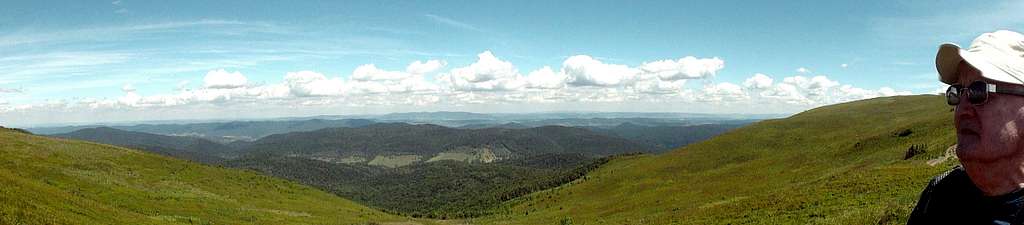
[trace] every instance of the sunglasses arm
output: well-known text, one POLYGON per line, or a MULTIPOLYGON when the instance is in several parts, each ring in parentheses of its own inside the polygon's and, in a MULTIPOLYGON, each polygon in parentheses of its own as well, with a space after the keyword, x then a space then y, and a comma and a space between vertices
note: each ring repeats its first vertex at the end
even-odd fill
POLYGON ((1009 94, 1021 96, 1024 96, 1024 86, 1016 85, 1004 85, 988 84, 986 85, 988 90, 988 92, 997 93, 1009 94))

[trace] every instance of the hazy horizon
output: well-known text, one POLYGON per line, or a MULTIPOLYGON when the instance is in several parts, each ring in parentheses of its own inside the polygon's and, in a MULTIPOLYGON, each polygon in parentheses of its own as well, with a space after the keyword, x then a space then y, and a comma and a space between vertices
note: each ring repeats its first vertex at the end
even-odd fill
POLYGON ((631 114, 636 117, 559 117, 563 118, 667 118, 663 116, 654 117, 650 114, 676 114, 680 115, 672 119, 686 119, 703 118, 694 116, 705 116, 735 119, 737 120, 783 118, 793 114, 755 113, 699 113, 677 112, 637 112, 615 111, 549 111, 504 113, 496 112, 492 113, 482 112, 452 111, 410 111, 408 112, 396 112, 369 114, 348 114, 291 116, 251 117, 239 118, 235 117, 221 118, 199 118, 177 119, 122 120, 100 121, 68 122, 24 124, 16 124, 6 127, 21 128, 42 128, 88 126, 124 126, 170 124, 187 124, 229 122, 265 121, 293 121, 319 119, 337 120, 342 119, 371 119, 397 114, 418 114, 441 113, 466 113, 497 116, 504 115, 529 115, 564 114, 631 114))

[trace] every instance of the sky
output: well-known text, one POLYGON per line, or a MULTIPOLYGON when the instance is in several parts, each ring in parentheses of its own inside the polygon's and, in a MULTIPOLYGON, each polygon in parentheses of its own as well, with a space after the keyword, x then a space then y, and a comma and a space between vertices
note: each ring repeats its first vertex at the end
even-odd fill
POLYGON ((946 41, 967 45, 977 35, 1001 29, 1024 31, 1024 2, 1014 1, 606 1, 152 1, 117 0, 111 1, 0 1, 0 126, 31 126, 154 120, 237 119, 427 111, 450 111, 520 113, 562 111, 733 113, 794 113, 829 104, 883 96, 936 93, 944 89, 935 72, 934 57, 938 45, 946 41))

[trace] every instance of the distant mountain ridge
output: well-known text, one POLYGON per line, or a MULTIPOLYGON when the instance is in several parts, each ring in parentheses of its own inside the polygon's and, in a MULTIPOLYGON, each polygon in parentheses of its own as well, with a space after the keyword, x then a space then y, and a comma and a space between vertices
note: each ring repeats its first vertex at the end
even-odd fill
POLYGON ((777 115, 694 114, 686 113, 577 112, 539 113, 495 113, 491 114, 441 111, 439 112, 423 112, 395 113, 378 115, 323 116, 284 118, 261 120, 227 121, 155 121, 151 124, 66 126, 28 128, 33 133, 48 135, 71 132, 80 129, 106 126, 123 130, 174 136, 190 136, 203 138, 224 144, 240 141, 252 141, 273 134, 279 134, 300 131, 310 131, 333 127, 360 127, 375 123, 391 123, 432 124, 455 128, 525 128, 555 125, 577 127, 600 127, 607 128, 629 123, 646 126, 685 126, 705 124, 745 124, 767 118, 777 117, 777 115))
MULTIPOLYGON (((513 122, 494 126, 453 128, 429 124, 377 123, 367 120, 306 120, 307 121, 273 122, 288 128, 303 130, 316 127, 340 125, 317 130, 272 134, 254 141, 236 141, 229 143, 216 143, 197 136, 154 134, 104 127, 83 129, 53 136, 79 139, 144 149, 163 154, 202 162, 215 163, 226 158, 233 158, 249 153, 262 153, 289 154, 331 162, 357 163, 395 167, 420 162, 443 160, 489 162, 548 153, 579 153, 590 157, 611 155, 632 152, 659 152, 702 140, 745 124, 741 121, 724 124, 711 124, 680 126, 649 126, 626 122, 610 127, 580 127, 546 126, 532 127, 513 122)), ((207 130, 243 130, 258 127, 269 126, 270 122, 229 122, 221 123, 174 125, 139 125, 130 127, 137 130, 156 129, 167 131, 169 126, 177 129, 200 128, 207 130)))
POLYGON ((329 128, 313 131, 271 135, 252 143, 243 149, 248 152, 307 155, 321 157, 336 161, 356 160, 371 161, 377 157, 406 155, 419 157, 416 162, 427 161, 433 157, 455 156, 462 154, 491 154, 499 160, 549 153, 578 153, 596 157, 631 152, 653 152, 653 146, 614 136, 607 135, 580 128, 556 126, 549 126, 520 129, 490 128, 480 129, 459 129, 427 124, 412 125, 401 123, 379 123, 363 127, 353 128, 329 128))
MULTIPOLYGON (((252 141, 273 134, 301 131, 308 131, 332 127, 358 127, 376 123, 372 120, 360 119, 344 119, 336 120, 310 119, 308 120, 274 121, 240 121, 186 124, 144 124, 128 126, 109 126, 113 128, 121 130, 173 136, 189 136, 203 138, 224 144, 236 141, 252 141)), ((99 127, 103 126, 71 126, 69 127, 35 128, 29 130, 41 134, 53 134, 66 133, 81 129, 99 127)))
POLYGON ((59 137, 91 141, 101 143, 141 149, 160 154, 204 163, 213 164, 221 163, 226 158, 232 154, 233 148, 208 140, 196 137, 170 136, 160 135, 141 132, 126 131, 107 127, 99 127, 95 128, 87 128, 68 133, 53 135, 59 137))

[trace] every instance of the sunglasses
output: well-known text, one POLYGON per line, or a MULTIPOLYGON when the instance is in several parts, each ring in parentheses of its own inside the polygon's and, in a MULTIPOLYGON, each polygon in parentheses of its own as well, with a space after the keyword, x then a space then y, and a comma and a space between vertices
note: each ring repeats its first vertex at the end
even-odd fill
POLYGON ((978 106, 985 104, 989 98, 989 93, 997 93, 1024 96, 1024 86, 993 83, 989 83, 980 80, 973 82, 969 85, 965 87, 959 84, 951 85, 946 91, 946 96, 947 104, 952 105, 958 105, 961 99, 960 96, 965 94, 969 103, 973 105, 978 106))

